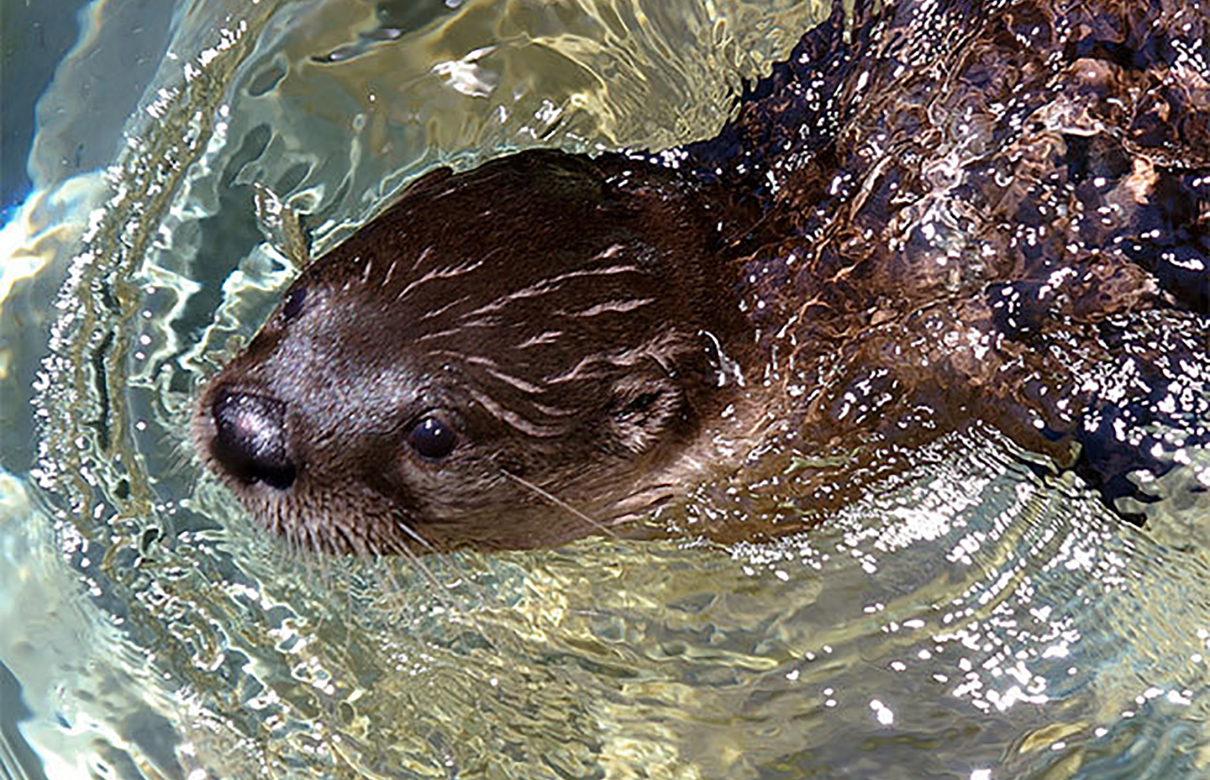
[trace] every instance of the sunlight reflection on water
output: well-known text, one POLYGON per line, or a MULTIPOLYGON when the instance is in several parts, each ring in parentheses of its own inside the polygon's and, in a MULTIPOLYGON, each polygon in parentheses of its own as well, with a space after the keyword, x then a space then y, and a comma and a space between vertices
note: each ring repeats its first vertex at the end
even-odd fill
MULTIPOLYGON (((272 212, 284 204, 307 215, 320 249, 338 240, 402 182, 441 159, 462 167, 515 146, 660 147, 711 134, 726 115, 737 86, 785 53, 819 10, 794 4, 562 3, 546 14, 534 3, 267 3, 180 8, 168 52, 125 136, 128 150, 102 181, 42 163, 43 192, 26 205, 22 272, 6 263, 1 328, 14 337, 3 407, 28 409, 36 372, 41 435, 36 467, 31 423, 17 421, 5 442, 7 467, 35 482, 6 477, 0 487, 0 625, 0 659, 18 683, 4 698, 1 763, 40 761, 46 777, 133 776, 138 764, 172 777, 454 776, 894 777, 1194 777, 1207 773, 1206 709, 1210 608, 1200 504, 1159 506, 1146 532, 1121 525, 1081 484, 981 429, 953 436, 922 453, 909 473, 806 533, 724 549, 686 537, 669 543, 589 539, 556 551, 435 557, 425 563, 298 560, 252 526, 227 493, 197 473, 185 435, 194 383, 220 361, 229 339, 253 332, 294 272, 287 225, 272 212), (49 358, 37 327, 54 321, 49 358)), ((90 51, 119 47, 123 29, 105 27, 110 4, 95 4, 96 28, 61 70, 50 101, 72 94, 90 51)), ((54 150, 90 127, 67 107, 60 123, 40 130, 54 150)), ((1206 469, 1174 472, 1148 486, 1159 495, 1184 495, 1206 469)), ((749 510, 800 519, 790 488, 749 510)))

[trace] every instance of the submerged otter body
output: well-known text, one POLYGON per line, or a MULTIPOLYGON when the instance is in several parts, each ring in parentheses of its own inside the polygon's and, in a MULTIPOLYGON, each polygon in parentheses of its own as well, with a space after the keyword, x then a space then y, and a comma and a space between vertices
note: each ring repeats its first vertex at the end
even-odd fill
POLYGON ((903 465, 903 452, 977 421, 1076 469, 1110 501, 1132 490, 1131 470, 1170 468, 1160 439, 1177 431, 1178 447, 1206 440, 1210 373, 1210 12, 1196 2, 937 3, 904 1, 845 20, 839 8, 744 98, 738 116, 714 139, 657 154, 606 154, 594 159, 551 151, 520 152, 463 173, 431 172, 353 237, 304 271, 247 349, 211 380, 198 403, 193 424, 200 453, 263 523, 297 543, 320 550, 367 553, 550 545, 613 526, 684 494, 694 482, 752 467, 767 449, 804 453, 820 464, 844 451, 843 463, 800 473, 796 496, 811 506, 846 500, 853 490, 903 465))

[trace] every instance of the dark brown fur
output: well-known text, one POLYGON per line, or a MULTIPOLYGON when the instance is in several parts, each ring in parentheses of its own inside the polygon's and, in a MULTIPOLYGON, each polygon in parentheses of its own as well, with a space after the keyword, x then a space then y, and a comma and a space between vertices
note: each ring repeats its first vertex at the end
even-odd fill
POLYGON ((209 383, 197 406, 194 432, 202 455, 268 527, 313 548, 353 552, 550 545, 618 523, 679 495, 712 472, 756 466, 768 446, 815 456, 846 452, 846 466, 800 473, 803 500, 835 503, 860 484, 901 466, 904 451, 978 419, 1078 470, 1112 500, 1132 468, 1165 469, 1149 448, 1156 424, 1202 436, 1207 415, 1207 255, 1210 250, 1210 21, 1197 2, 1011 4, 900 2, 858 19, 848 40, 839 10, 757 87, 718 138, 661 155, 583 157, 543 151, 515 154, 462 174, 430 173, 356 235, 307 269, 249 347, 209 383), (455 447, 436 459, 419 454, 413 429, 434 416, 457 437, 455 447))

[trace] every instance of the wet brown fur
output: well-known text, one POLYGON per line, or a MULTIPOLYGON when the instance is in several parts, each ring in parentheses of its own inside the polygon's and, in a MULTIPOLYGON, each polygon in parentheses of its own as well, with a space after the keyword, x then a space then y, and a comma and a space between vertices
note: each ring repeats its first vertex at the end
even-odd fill
POLYGON ((902 463, 902 453, 977 419, 1067 466, 1082 458, 1090 481, 1118 479, 1117 449, 1098 457, 1097 424, 1170 380, 1205 387, 1207 274, 1185 268, 1210 250, 1210 16, 1199 2, 1022 3, 903 2, 860 12, 849 30, 838 10, 756 89, 718 138, 671 154, 587 157, 544 151, 518 153, 465 173, 434 172, 413 185, 396 204, 304 272, 291 288, 308 290, 302 312, 291 320, 280 309, 202 394, 193 423, 200 453, 268 527, 310 547, 347 552, 547 546, 610 527, 679 495, 712 472, 753 468, 765 449, 846 456, 846 466, 808 469, 800 477, 803 502, 834 503, 902 463), (214 399, 219 390, 263 394, 285 403, 288 452, 300 471, 289 491, 233 478, 212 455, 214 399), (435 409, 453 421, 459 444, 447 459, 430 463, 408 448, 410 426, 435 409))

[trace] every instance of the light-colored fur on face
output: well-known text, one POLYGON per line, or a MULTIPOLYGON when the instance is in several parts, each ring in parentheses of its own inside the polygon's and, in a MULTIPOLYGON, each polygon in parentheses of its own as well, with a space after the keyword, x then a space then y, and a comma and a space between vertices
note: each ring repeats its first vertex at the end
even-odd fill
POLYGON ((196 407, 194 435, 209 466, 220 474, 264 525, 308 547, 342 552, 387 553, 409 548, 528 547, 555 543, 596 531, 668 497, 677 457, 695 448, 706 421, 727 398, 720 384, 719 328, 729 327, 727 315, 718 316, 717 271, 702 267, 710 259, 686 223, 699 219, 677 189, 631 191, 580 158, 550 152, 505 159, 460 176, 433 175, 413 187, 393 208, 306 271, 249 347, 212 380, 196 407), (284 406, 284 446, 297 477, 284 490, 235 472, 216 453, 215 402, 224 393, 269 398, 284 406), (407 441, 414 424, 433 415, 456 432, 457 446, 440 460, 424 459, 407 441))

